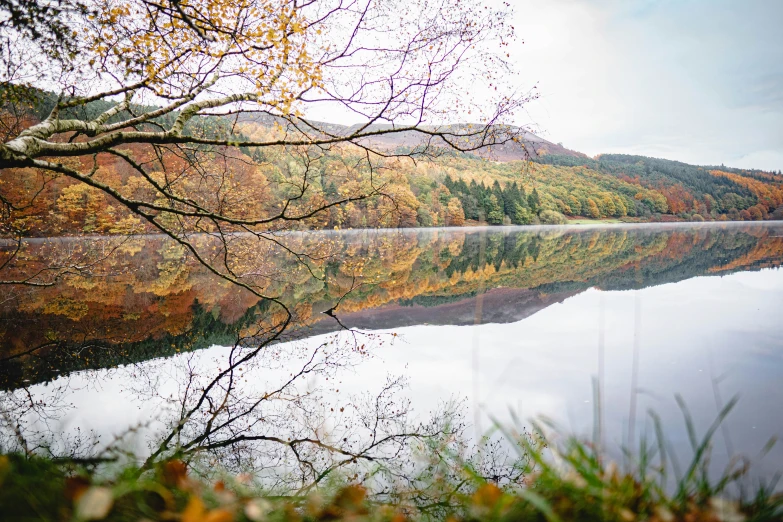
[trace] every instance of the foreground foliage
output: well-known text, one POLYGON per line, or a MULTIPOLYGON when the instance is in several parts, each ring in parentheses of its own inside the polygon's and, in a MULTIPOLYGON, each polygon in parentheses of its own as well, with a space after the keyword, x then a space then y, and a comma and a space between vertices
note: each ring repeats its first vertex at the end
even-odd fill
POLYGON ((179 520, 186 522, 351 520, 355 521, 460 520, 471 521, 498 520, 584 520, 623 521, 644 520, 666 522, 675 520, 725 522, 783 520, 783 496, 774 492, 776 483, 756 485, 752 494, 745 489, 747 466, 727 469, 721 477, 709 479, 711 438, 734 403, 730 402, 702 439, 697 439, 687 410, 681 402, 693 448, 693 459, 674 477, 669 477, 671 457, 666 455, 665 440, 656 417, 656 442, 649 445, 643 437, 637 452, 626 454, 623 471, 597 451, 594 444, 570 437, 563 440, 544 436, 539 428, 535 434, 504 432, 507 440, 514 439, 526 466, 520 469, 519 480, 494 482, 482 476, 474 460, 465 461, 440 448, 431 447, 424 458, 426 472, 405 482, 408 486, 353 484, 338 480, 318 490, 290 495, 269 494, 250 475, 223 475, 217 480, 199 477, 199 470, 177 460, 166 461, 143 473, 133 466, 109 472, 100 462, 59 462, 28 455, 12 454, 0 456, 0 508, 7 520, 179 520))

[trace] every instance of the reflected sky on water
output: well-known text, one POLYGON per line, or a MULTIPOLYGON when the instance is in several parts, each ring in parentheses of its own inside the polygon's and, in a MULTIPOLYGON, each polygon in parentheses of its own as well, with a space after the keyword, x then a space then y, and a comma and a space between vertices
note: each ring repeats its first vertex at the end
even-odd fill
MULTIPOLYGON (((571 432, 592 437, 595 409, 592 381, 602 371, 604 442, 610 448, 627 442, 632 399, 632 382, 636 378, 636 437, 652 428, 646 411, 651 408, 661 416, 676 449, 686 458, 688 444, 681 415, 673 396, 681 394, 702 431, 714 420, 721 405, 737 394, 739 401, 716 440, 716 462, 723 462, 728 448, 753 458, 771 437, 783 435, 783 278, 779 268, 719 277, 702 277, 640 290, 620 291, 588 290, 518 322, 462 326, 424 325, 394 329, 397 337, 377 344, 372 357, 340 378, 342 393, 372 389, 389 374, 407 376, 410 383, 409 395, 417 412, 429 412, 450 399, 465 399, 472 419, 478 406, 481 430, 490 428, 493 418, 510 423, 509 408, 523 419, 546 415, 571 432), (602 307, 604 316, 603 357, 599 343, 602 307)), ((154 416, 161 404, 136 402, 128 372, 108 373, 104 378, 93 376, 72 384, 75 410, 63 420, 63 427, 94 429, 109 435, 154 416)), ((216 347, 196 353, 198 362, 206 368, 218 366, 227 349, 216 347)), ((760 465, 769 473, 783 465, 783 451, 777 447, 760 465)), ((178 360, 191 357, 185 354, 169 360, 151 362, 161 374, 173 374, 178 360)), ((301 341, 316 346, 322 337, 301 341)), ((45 396, 46 386, 33 389, 45 396)))
MULTIPOLYGON (((525 421, 546 415, 569 432, 592 438, 597 414, 602 422, 601 440, 610 451, 652 432, 649 409, 660 415, 675 452, 687 461, 689 444, 675 393, 683 397, 701 434, 733 396, 740 399, 715 439, 713 465, 725 466, 730 452, 754 458, 771 437, 783 435, 783 274, 779 268, 783 253, 778 246, 781 228, 769 227, 709 231, 679 227, 654 232, 648 227, 626 230, 623 243, 613 242, 630 258, 591 268, 583 281, 558 280, 557 275, 573 273, 547 249, 549 244, 563 250, 563 234, 538 240, 538 258, 509 268, 503 258, 486 276, 485 284, 467 285, 464 293, 437 292, 354 308, 342 315, 346 324, 373 334, 362 341, 368 352, 330 382, 316 376, 303 381, 299 391, 321 388, 333 405, 379 387, 388 376, 404 376, 409 386, 401 394, 410 399, 416 415, 423 418, 449 401, 463 401, 472 433, 484 433, 496 421, 511 423, 511 411, 525 421), (554 265, 553 275, 537 277, 538 287, 505 286, 522 272, 540 270, 546 262, 554 265), (601 406, 596 405, 592 380, 599 382, 601 406), (658 245, 648 257, 639 254, 652 244, 658 245), (645 237, 634 244, 634 233, 645 237)), ((142 454, 169 414, 174 414, 183 384, 179 377, 186 366, 208 375, 224 366, 229 348, 213 347, 111 368, 75 372, 29 388, 33 396, 48 401, 57 389, 57 400, 71 405, 45 428, 61 434, 96 431, 104 442, 132 427, 140 427, 127 443, 142 454)), ((356 333, 321 333, 334 329, 326 317, 306 331, 312 335, 277 347, 304 353, 331 339, 335 344, 356 342, 356 333)), ((248 394, 259 393, 292 371, 285 359, 274 367, 250 368, 243 377, 248 394)), ((581 258, 578 251, 617 231, 610 229, 574 232, 587 236, 565 241, 575 247, 571 258, 581 258)), ((775 447, 756 469, 764 477, 783 467, 783 447, 775 447)), ((476 246, 461 235, 462 256, 486 255, 487 243, 476 246)), ((453 241, 446 241, 453 260, 441 262, 441 271, 462 262, 453 241)), ((451 276, 456 287, 470 279, 454 270, 451 276)), ((505 231, 502 240, 509 246, 508 235, 530 233, 505 231)), ((424 268, 419 259, 407 277, 424 268)))

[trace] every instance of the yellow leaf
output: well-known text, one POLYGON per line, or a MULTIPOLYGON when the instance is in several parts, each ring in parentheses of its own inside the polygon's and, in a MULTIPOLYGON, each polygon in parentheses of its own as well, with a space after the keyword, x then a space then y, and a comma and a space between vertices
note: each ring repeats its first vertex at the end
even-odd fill
POLYGON ((204 522, 205 507, 201 499, 192 495, 186 507, 182 513, 181 522, 204 522))
POLYGON ((227 510, 223 509, 216 509, 209 512, 203 520, 206 522, 233 522, 233 517, 232 513, 227 510))

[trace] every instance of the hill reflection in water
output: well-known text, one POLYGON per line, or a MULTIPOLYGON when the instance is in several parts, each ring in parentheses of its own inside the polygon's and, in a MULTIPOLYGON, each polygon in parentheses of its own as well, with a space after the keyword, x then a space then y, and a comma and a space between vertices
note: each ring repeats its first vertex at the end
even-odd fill
MULTIPOLYGON (((264 274, 261 283, 296 310, 296 321, 286 338, 299 338, 340 330, 341 324, 321 312, 339 304, 335 312, 344 326, 366 329, 385 329, 422 324, 454 325, 515 322, 592 287, 606 290, 643 288, 705 275, 717 275, 779 266, 783 260, 783 227, 766 224, 699 225, 568 228, 556 227, 381 231, 355 231, 297 236, 294 240, 315 253, 307 268, 294 259, 272 252, 249 251, 248 257, 260 259, 249 272, 264 274)), ((110 258, 98 262, 89 275, 69 275, 44 288, 14 288, 0 304, 0 376, 6 389, 83 369, 110 367, 232 342, 271 312, 269 306, 250 293, 212 275, 168 239, 146 237, 124 242, 110 258)), ((55 240, 30 243, 26 253, 29 264, 41 264, 75 250, 88 257, 111 238, 86 240, 55 240)))
MULTIPOLYGON (((0 428, 0 443, 7 444, 21 435, 52 452, 90 455, 118 444, 142 457, 171 454, 173 441, 184 456, 209 455, 213 462, 272 474, 300 466, 299 484, 316 471, 313 462, 342 467, 333 454, 316 446, 304 466, 301 453, 275 441, 319 439, 345 443, 339 451, 353 451, 377 435, 362 429, 383 418, 384 434, 444 428, 450 421, 440 413, 456 404, 468 420, 470 437, 487 429, 494 418, 507 422, 509 407, 523 418, 545 414, 576 433, 590 434, 596 409, 591 379, 600 381, 602 441, 611 449, 650 431, 648 408, 659 412, 676 452, 687 454, 689 444, 673 394, 682 392, 702 432, 728 398, 738 393, 742 400, 729 418, 713 466, 725 466, 730 451, 753 456, 771 436, 783 434, 783 324, 779 317, 783 299, 783 227, 771 224, 565 228, 375 231, 299 235, 291 239, 315 252, 307 269, 279 253, 250 251, 246 273, 278 292, 296 312, 297 321, 276 344, 263 347, 254 329, 275 314, 274 306, 209 275, 173 245, 160 238, 142 238, 122 244, 113 257, 94 262, 91 274, 67 275, 48 287, 15 289, 3 300, 0 319, 3 389, 0 398, 3 416, 19 422, 10 432, 0 428), (320 311, 334 309, 339 322, 320 311)), ((109 238, 30 243, 27 257, 42 264, 66 251, 86 258, 106 249, 109 238)), ((783 465, 783 450, 775 448, 756 472, 765 477, 783 465)), ((399 449, 369 445, 376 458, 399 449)))

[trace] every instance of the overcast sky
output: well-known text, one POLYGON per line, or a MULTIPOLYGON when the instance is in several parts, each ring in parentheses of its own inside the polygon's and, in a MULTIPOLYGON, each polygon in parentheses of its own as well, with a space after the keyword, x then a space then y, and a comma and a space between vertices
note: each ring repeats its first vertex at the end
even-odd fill
POLYGON ((520 64, 522 88, 537 83, 542 98, 529 105, 526 116, 536 123, 545 138, 591 155, 612 152, 640 154, 694 163, 783 170, 783 0, 513 0, 518 35, 525 41, 516 47, 514 55, 520 64))

